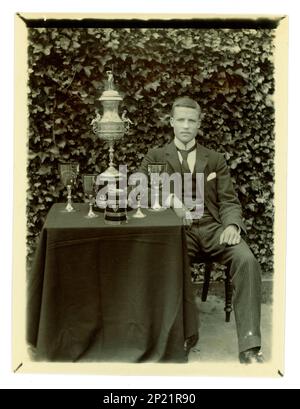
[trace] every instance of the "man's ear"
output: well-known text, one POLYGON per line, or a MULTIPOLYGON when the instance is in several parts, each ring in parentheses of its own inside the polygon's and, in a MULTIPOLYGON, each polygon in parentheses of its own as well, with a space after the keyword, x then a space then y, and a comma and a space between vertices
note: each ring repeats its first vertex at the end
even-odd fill
POLYGON ((174 118, 172 117, 170 117, 170 124, 173 128, 174 126, 174 118))

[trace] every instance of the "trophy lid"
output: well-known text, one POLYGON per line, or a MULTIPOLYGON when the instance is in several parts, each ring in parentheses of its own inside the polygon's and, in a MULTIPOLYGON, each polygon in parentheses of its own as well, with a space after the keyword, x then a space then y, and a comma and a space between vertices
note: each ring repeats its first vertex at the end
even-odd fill
POLYGON ((99 99, 101 101, 111 101, 116 100, 121 101, 122 99, 122 98, 118 92, 114 90, 106 90, 108 91, 104 91, 99 99))
POLYGON ((112 71, 107 71, 108 78, 106 82, 106 90, 104 91, 99 99, 101 101, 106 101, 104 100, 110 101, 117 100, 119 101, 123 99, 120 95, 116 89, 115 91, 113 80, 113 75, 112 71))

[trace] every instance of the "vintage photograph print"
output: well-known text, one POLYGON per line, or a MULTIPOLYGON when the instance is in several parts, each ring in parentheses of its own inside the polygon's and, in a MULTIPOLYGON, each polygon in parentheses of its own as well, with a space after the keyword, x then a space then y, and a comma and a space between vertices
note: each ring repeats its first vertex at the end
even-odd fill
POLYGON ((287 18, 282 16, 158 16, 126 18, 122 15, 46 16, 20 14, 16 16, 15 197, 14 252, 14 369, 25 372, 63 372, 125 374, 129 365, 133 374, 211 375, 278 376, 284 371, 284 318, 286 167, 287 18))

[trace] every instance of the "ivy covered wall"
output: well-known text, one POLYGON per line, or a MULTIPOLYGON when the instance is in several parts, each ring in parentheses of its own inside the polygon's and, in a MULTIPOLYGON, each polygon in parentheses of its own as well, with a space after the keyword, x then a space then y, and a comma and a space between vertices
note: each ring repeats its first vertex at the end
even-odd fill
MULTIPOLYGON (((197 100, 202 108, 202 126, 197 140, 206 146, 225 154, 243 210, 248 233, 248 242, 261 264, 265 275, 273 271, 273 194, 274 172, 274 111, 272 95, 274 91, 273 66, 273 29, 255 29, 95 28, 29 28, 28 33, 29 40, 28 57, 28 97, 29 117, 28 140, 28 171, 29 187, 27 201, 29 255, 33 254, 38 236, 48 211, 53 203, 65 201, 65 190, 61 184, 58 172, 58 163, 73 160, 79 161, 81 173, 102 172, 108 165, 108 147, 93 134, 91 124, 96 109, 102 108, 98 99, 103 91, 107 70, 113 68, 116 87, 124 97, 120 113, 125 107, 133 124, 130 131, 116 147, 116 164, 127 164, 130 171, 136 168, 149 148, 165 144, 173 136, 168 121, 172 102, 177 96, 188 95, 197 100)), ((82 186, 79 182, 74 200, 83 201, 82 186)))

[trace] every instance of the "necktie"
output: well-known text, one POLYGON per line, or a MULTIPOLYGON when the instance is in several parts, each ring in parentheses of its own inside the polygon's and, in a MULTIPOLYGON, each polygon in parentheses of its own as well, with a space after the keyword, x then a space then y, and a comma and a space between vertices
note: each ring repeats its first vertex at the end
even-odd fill
POLYGON ((188 156, 188 154, 196 149, 196 144, 189 149, 187 150, 181 150, 177 148, 177 149, 181 154, 183 160, 182 161, 181 168, 182 166, 182 172, 185 173, 191 173, 187 160, 188 156))

